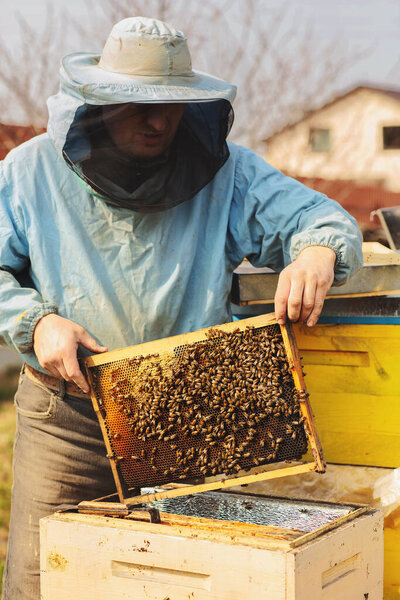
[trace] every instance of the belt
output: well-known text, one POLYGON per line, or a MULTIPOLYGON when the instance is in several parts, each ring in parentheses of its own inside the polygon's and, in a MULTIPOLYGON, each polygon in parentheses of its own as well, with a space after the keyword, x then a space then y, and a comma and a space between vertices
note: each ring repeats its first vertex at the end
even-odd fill
POLYGON ((65 394, 86 398, 90 398, 90 393, 85 393, 73 382, 69 382, 44 373, 34 368, 27 364, 25 364, 25 369, 24 371, 29 378, 36 383, 43 385, 54 391, 61 392, 64 387, 65 391, 65 394))

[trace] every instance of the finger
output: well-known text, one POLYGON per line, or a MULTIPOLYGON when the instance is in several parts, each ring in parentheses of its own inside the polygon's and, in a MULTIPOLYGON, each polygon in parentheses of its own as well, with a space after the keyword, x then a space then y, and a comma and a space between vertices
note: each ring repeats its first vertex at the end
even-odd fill
POLYGON ((287 306, 287 310, 288 316, 291 321, 296 321, 299 319, 302 305, 304 285, 304 279, 302 278, 298 280, 292 280, 288 300, 287 306))
POLYGON ((301 310, 300 319, 302 323, 306 322, 312 311, 314 307, 315 303, 315 299, 317 287, 317 282, 316 278, 309 278, 305 283, 303 294, 301 310))
POLYGON ((77 357, 76 352, 67 355, 64 359, 64 366, 68 377, 67 381, 72 381, 81 389, 86 393, 89 392, 89 386, 80 368, 77 357))
POLYGON ((37 352, 36 355, 40 366, 44 369, 51 375, 59 379, 63 378, 63 376, 59 369, 59 365, 60 361, 55 358, 46 358, 42 356, 40 352, 37 352))
POLYGON ((58 379, 63 379, 63 376, 55 365, 39 361, 40 366, 46 370, 49 374, 57 378, 58 379))
POLYGON ((327 290, 326 285, 322 286, 318 286, 316 292, 315 296, 314 307, 307 321, 307 325, 311 327, 317 323, 319 317, 322 310, 327 290))
POLYGON ((68 375, 65 368, 64 364, 61 360, 60 362, 56 364, 56 369, 57 369, 59 373, 58 378, 64 379, 64 380, 68 381, 68 375))
POLYGON ((283 270, 279 277, 278 282, 274 300, 275 306, 275 316, 278 323, 283 325, 286 321, 287 303, 288 298, 290 291, 290 280, 283 270))
POLYGON ((84 330, 80 337, 78 339, 79 343, 83 345, 86 348, 93 352, 99 353, 106 352, 108 348, 97 343, 95 339, 91 336, 84 330))

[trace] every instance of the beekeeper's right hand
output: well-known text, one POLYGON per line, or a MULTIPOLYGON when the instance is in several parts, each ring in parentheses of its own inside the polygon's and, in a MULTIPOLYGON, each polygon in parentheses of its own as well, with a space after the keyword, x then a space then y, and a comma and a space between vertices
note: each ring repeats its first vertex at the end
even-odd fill
POLYGON ((77 357, 78 343, 93 352, 99 353, 107 351, 107 348, 98 344, 83 327, 72 321, 52 313, 41 318, 35 328, 33 338, 33 348, 40 365, 52 375, 67 381, 72 381, 82 389, 85 393, 89 392, 89 386, 79 366, 77 357))

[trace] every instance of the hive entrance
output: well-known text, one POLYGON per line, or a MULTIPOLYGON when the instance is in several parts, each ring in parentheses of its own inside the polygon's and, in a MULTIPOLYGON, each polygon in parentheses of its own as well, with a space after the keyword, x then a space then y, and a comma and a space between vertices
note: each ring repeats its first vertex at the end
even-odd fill
POLYGON ((299 376, 290 358, 291 353, 290 342, 282 337, 281 329, 277 324, 253 325, 254 318, 238 324, 230 324, 110 353, 88 359, 100 360, 102 364, 88 365, 93 397, 114 469, 125 485, 139 487, 178 482, 193 478, 223 475, 229 478, 243 475, 251 469, 272 463, 299 459, 306 453, 313 428, 305 389, 296 380, 299 376))

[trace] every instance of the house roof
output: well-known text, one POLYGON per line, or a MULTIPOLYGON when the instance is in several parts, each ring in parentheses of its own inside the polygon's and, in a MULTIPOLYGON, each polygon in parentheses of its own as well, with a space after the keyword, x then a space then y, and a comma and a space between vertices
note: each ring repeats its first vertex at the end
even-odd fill
POLYGON ((45 131, 45 129, 32 126, 15 125, 0 123, 0 160, 2 160, 12 148, 45 131))
POLYGON ((390 88, 377 85, 361 83, 339 94, 335 95, 332 99, 315 109, 308 111, 299 119, 284 126, 262 141, 266 143, 271 140, 276 136, 291 128, 320 111, 331 106, 337 102, 353 94, 362 89, 365 89, 379 92, 400 102, 400 88, 390 88))
POLYGON ((295 178, 309 187, 325 194, 338 202, 361 224, 372 230, 380 226, 377 221, 371 221, 370 216, 371 212, 380 208, 395 206, 400 206, 400 193, 392 192, 378 185, 361 185, 354 181, 350 180, 329 180, 318 178, 309 178, 296 176, 295 178))

